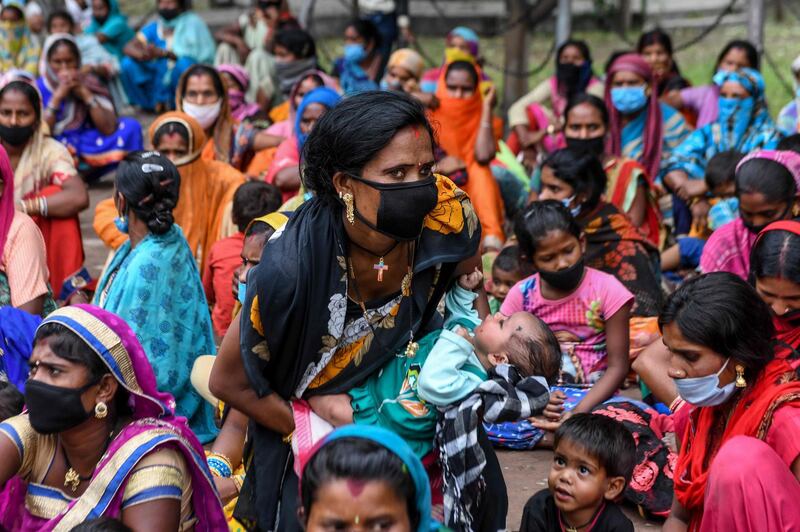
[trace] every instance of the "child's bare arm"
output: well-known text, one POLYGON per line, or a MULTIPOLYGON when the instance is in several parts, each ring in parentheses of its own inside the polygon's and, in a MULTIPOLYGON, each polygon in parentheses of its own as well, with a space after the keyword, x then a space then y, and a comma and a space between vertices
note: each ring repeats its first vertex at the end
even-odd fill
POLYGON ((335 395, 322 395, 309 398, 308 401, 312 409, 316 414, 335 426, 341 426, 353 423, 353 410, 351 404, 351 397, 347 394, 337 394, 335 395))

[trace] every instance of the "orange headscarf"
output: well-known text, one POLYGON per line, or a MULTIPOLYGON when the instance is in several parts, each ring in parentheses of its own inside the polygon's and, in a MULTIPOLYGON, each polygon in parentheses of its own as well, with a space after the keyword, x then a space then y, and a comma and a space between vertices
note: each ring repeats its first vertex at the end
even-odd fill
MULTIPOLYGON (((178 203, 173 212, 175 221, 182 229, 192 251, 200 266, 200 271, 204 271, 205 259, 210 248, 216 241, 227 235, 223 234, 223 225, 230 212, 234 193, 245 180, 244 176, 228 164, 217 161, 207 161, 202 158, 201 154, 206 143, 206 136, 198 122, 183 112, 170 112, 159 116, 149 128, 149 137, 151 144, 159 128, 171 122, 182 125, 189 133, 190 154, 182 160, 175 161, 181 177, 181 182, 178 203)), ((127 240, 127 236, 119 232, 112 222, 117 215, 112 197, 97 205, 94 223, 95 230, 105 243, 115 249, 127 240)))
MULTIPOLYGON (((454 98, 448 95, 445 81, 448 65, 442 68, 436 92, 440 104, 438 108, 431 111, 429 116, 437 132, 439 146, 448 154, 466 161, 468 178, 463 188, 470 198, 477 213, 482 226, 483 237, 494 236, 503 241, 505 237, 503 229, 504 209, 499 187, 488 165, 479 164, 475 158, 475 145, 481 125, 483 102, 482 90, 477 89, 470 98, 454 98)), ((480 68, 474 64, 479 80, 482 79, 480 68)))

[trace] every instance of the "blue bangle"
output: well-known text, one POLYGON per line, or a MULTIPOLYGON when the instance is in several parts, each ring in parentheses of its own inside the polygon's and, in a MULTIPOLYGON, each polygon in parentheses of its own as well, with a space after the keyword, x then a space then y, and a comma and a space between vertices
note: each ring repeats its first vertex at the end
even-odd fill
POLYGON ((232 475, 232 471, 230 465, 223 460, 217 457, 213 456, 208 456, 207 461, 208 465, 212 472, 223 478, 228 478, 232 475))

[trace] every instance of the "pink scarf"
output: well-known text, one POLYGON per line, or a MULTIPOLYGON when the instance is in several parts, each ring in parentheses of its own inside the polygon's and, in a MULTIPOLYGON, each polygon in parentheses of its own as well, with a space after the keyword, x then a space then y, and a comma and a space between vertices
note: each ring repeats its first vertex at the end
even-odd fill
POLYGON ((2 189, 0 189, 0 265, 3 265, 4 247, 15 215, 14 198, 14 172, 11 166, 6 150, 0 145, 0 180, 2 180, 2 189))

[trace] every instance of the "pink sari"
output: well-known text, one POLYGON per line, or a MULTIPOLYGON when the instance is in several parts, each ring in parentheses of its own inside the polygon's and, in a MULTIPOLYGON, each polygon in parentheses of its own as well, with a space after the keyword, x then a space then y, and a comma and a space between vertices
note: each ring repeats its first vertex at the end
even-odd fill
POLYGON ((723 271, 732 273, 747 281, 750 268, 750 254, 756 240, 757 235, 748 230, 744 225, 743 220, 739 218, 721 227, 713 232, 706 243, 701 256, 700 265, 700 270, 704 273, 723 271))
MULTIPOLYGON (((193 528, 196 532, 227 530, 227 525, 202 446, 186 424, 186 419, 174 416, 175 402, 171 395, 157 391, 154 373, 141 345, 130 327, 118 316, 91 305, 78 305, 63 308, 51 314, 41 324, 58 323, 74 332, 101 357, 111 373, 129 393, 133 421, 114 438, 96 468, 83 495, 71 501, 64 511, 50 520, 34 516, 25 505, 25 495, 36 490, 35 496, 40 499, 61 493, 57 489, 26 482, 17 476, 8 482, 0 497, 0 528, 18 531, 67 531, 85 521, 101 517, 120 518, 122 511, 122 501, 129 476, 141 459, 150 453, 167 447, 180 453, 191 475, 193 512, 197 520, 193 528)), ((0 424, 0 430, 8 434, 15 430, 7 424, 0 424)))

